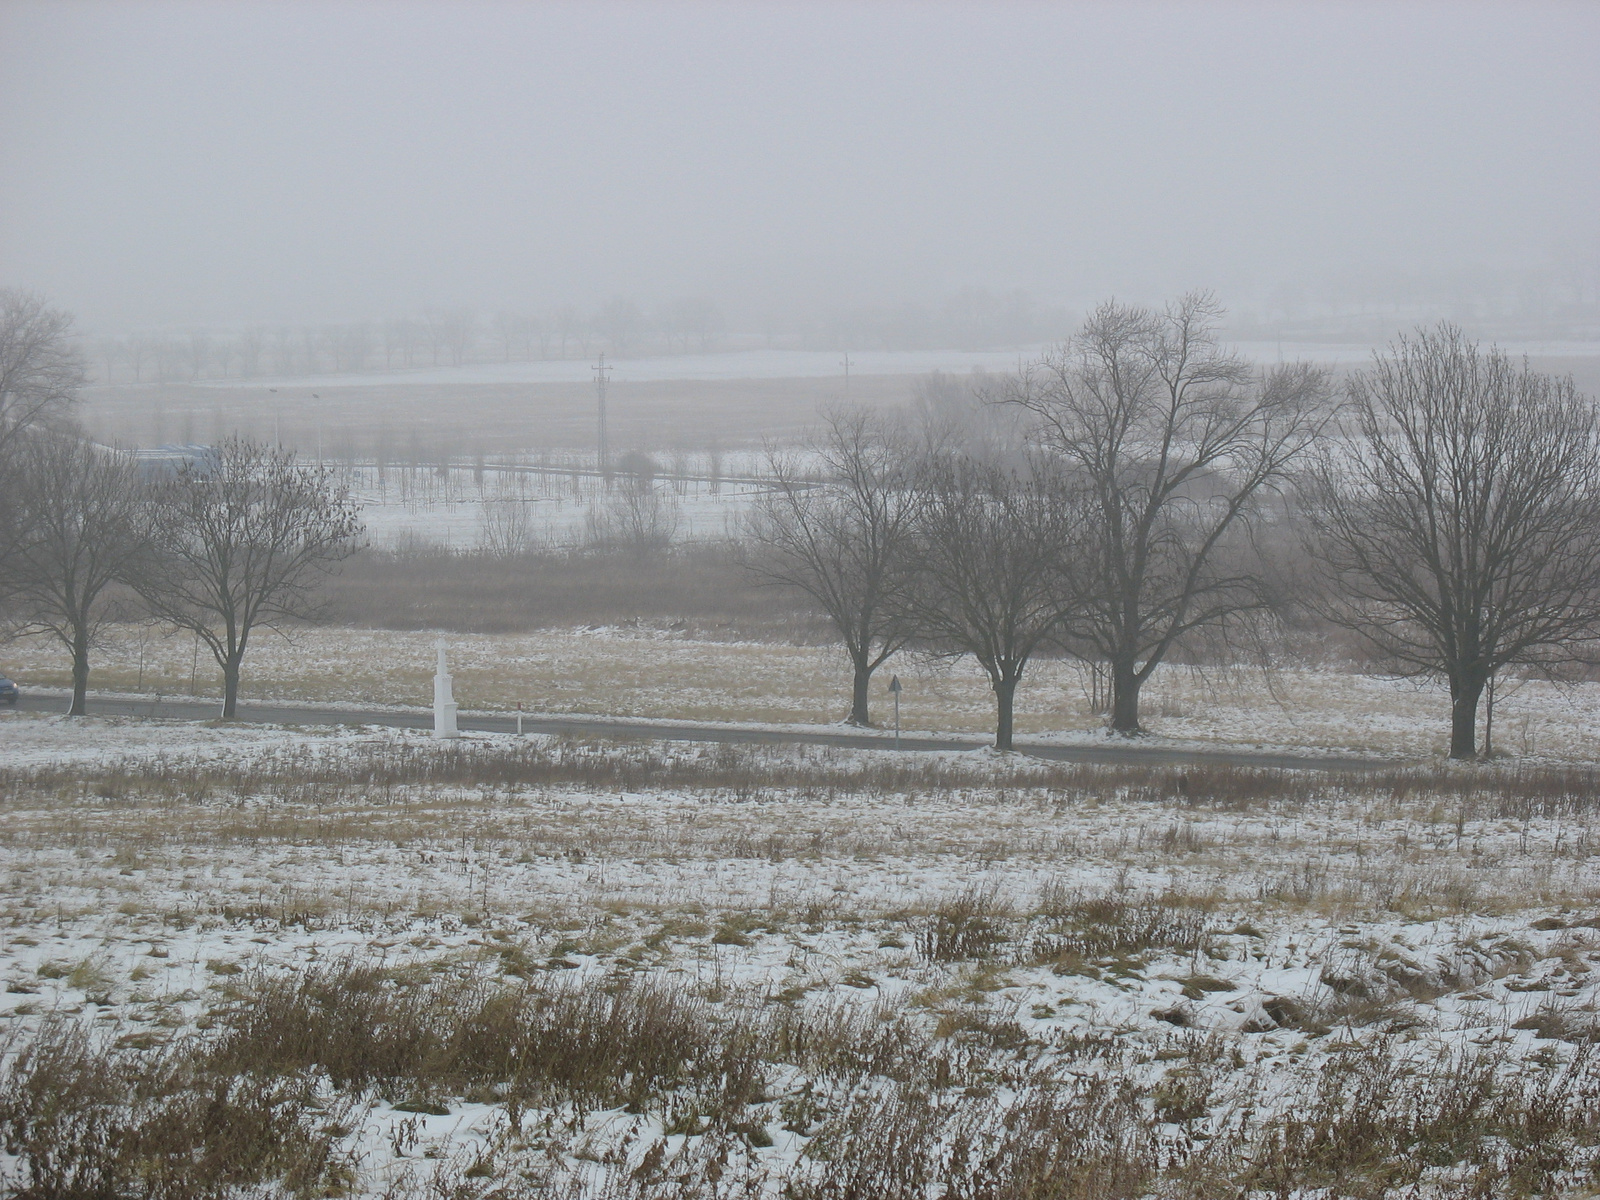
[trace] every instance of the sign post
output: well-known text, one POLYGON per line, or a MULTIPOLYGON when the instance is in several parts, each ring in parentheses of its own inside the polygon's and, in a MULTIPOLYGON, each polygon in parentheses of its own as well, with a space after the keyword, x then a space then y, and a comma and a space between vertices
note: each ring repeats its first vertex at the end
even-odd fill
POLYGON ((894 717, 895 739, 894 745, 897 752, 900 748, 900 695, 902 687, 897 675, 893 675, 889 684, 889 689, 894 699, 894 717))

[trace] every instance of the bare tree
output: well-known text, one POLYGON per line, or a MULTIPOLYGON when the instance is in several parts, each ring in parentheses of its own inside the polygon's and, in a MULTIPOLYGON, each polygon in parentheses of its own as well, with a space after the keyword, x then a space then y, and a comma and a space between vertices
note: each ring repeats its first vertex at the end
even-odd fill
POLYGON ((566 358, 569 340, 577 342, 583 352, 587 354, 589 325, 581 316, 576 306, 568 304, 557 309, 551 319, 551 325, 560 342, 560 356, 566 358))
POLYGON ((669 349, 675 347, 684 352, 689 351, 691 338, 696 339, 698 347, 702 352, 708 349, 713 338, 722 326, 721 314, 712 300, 704 297, 684 297, 662 306, 656 323, 667 339, 669 349))
POLYGON ((117 364, 127 358, 127 349, 122 340, 115 337, 102 337, 95 340, 95 350, 104 370, 101 382, 109 384, 115 382, 117 364))
POLYGON ((479 521, 479 547, 482 553, 492 558, 513 559, 524 555, 536 544, 529 501, 509 489, 503 489, 500 493, 483 501, 479 521))
POLYGON ((408 342, 410 336, 407 329, 408 321, 392 319, 384 322, 382 335, 385 369, 392 369, 396 356, 408 342))
POLYGON ((358 372, 365 370, 368 360, 374 351, 375 339, 371 325, 363 322, 345 327, 339 331, 339 338, 344 370, 358 372))
POLYGON ((144 335, 136 335, 130 338, 128 346, 128 359, 133 369, 135 383, 142 382, 145 364, 158 356, 158 345, 154 338, 144 335))
POLYGON ((1328 420, 1326 372, 1299 364, 1261 373, 1217 344, 1215 329, 1222 310, 1208 294, 1191 294, 1160 312, 1108 302, 1093 312, 1078 335, 1004 386, 998 396, 1035 414, 1037 440, 1083 478, 1096 506, 1090 603, 1064 626, 1069 643, 1082 655, 1108 664, 1112 691, 1112 731, 1125 735, 1140 733, 1139 692, 1155 669, 1187 635, 1204 628, 1217 629, 1267 604, 1260 578, 1242 552, 1259 497, 1284 483, 1289 468, 1328 420))
MULTIPOLYGON (((320 372, 322 359, 322 348, 328 341, 326 331, 308 327, 300 329, 300 339, 304 354, 303 370, 305 374, 316 374, 320 372)), ((335 362, 334 369, 338 368, 335 362)))
POLYGON ((470 357, 477 335, 477 316, 471 309, 453 309, 443 315, 442 335, 452 366, 461 366, 470 357))
POLYGON ((809 474, 791 460, 771 451, 767 457, 772 484, 751 516, 746 564, 758 577, 801 590, 818 604, 842 639, 854 673, 849 723, 869 726, 869 689, 872 673, 904 644, 910 632, 904 605, 917 498, 904 439, 866 410, 846 409, 828 413, 816 453, 821 470, 809 474))
POLYGON ((175 625, 192 631, 209 648, 224 676, 223 718, 235 717, 241 663, 254 630, 310 618, 318 612, 314 585, 337 563, 355 551, 363 527, 358 506, 330 469, 296 464, 293 452, 235 437, 215 448, 208 460, 193 463, 154 489, 153 526, 155 554, 136 582, 154 613, 175 625))
POLYGON ((161 335, 155 343, 155 362, 158 382, 172 382, 180 379, 185 353, 183 346, 170 335, 161 335))
POLYGON ((25 439, 15 486, 21 541, 7 572, 15 618, 22 629, 50 634, 65 648, 72 660, 72 696, 69 715, 85 715, 90 651, 97 645, 103 625, 120 614, 117 606, 106 602, 114 584, 130 576, 149 547, 146 513, 135 461, 123 452, 95 444, 77 434, 43 434, 25 439))
POLYGON ((326 351, 331 371, 336 374, 345 368, 345 331, 343 327, 332 325, 319 328, 315 334, 317 346, 326 351))
POLYGON ((1012 749, 1015 691, 1031 658, 1079 602, 1080 584, 1073 572, 1085 524, 1083 498, 1064 473, 1047 461, 1033 457, 1021 469, 961 454, 932 456, 924 465, 918 485, 924 501, 918 517, 917 576, 909 596, 918 632, 935 652, 972 655, 988 676, 996 701, 996 749, 1012 749))
POLYGON ((1452 700, 1450 757, 1467 760, 1476 756, 1476 720, 1480 698, 1497 671, 1514 664, 1549 663, 1575 654, 1600 633, 1600 431, 1593 401, 1578 394, 1572 383, 1519 367, 1495 349, 1483 354, 1451 325, 1397 341, 1350 385, 1353 426, 1348 442, 1321 455, 1307 490, 1314 548, 1331 572, 1334 589, 1326 611, 1335 621, 1364 635, 1406 672, 1447 679, 1452 700))
POLYGON ((520 318, 517 329, 522 361, 532 362, 537 357, 544 358, 544 347, 548 341, 548 335, 544 330, 538 317, 529 315, 520 318))
POLYGON ((448 339, 447 323, 449 318, 444 314, 429 312, 422 319, 419 330, 422 344, 426 346, 431 356, 431 365, 435 366, 439 365, 440 354, 446 347, 448 339))
POLYGON ((4 461, 14 440, 58 415, 68 406, 87 379, 84 361, 72 339, 73 318, 66 312, 49 307, 43 298, 30 292, 0 289, 0 462, 4 461))
POLYGON ((585 539, 594 548, 626 551, 642 557, 669 549, 677 535, 681 520, 681 508, 676 499, 659 486, 651 474, 644 472, 623 472, 619 486, 607 496, 603 506, 590 509, 585 515, 585 539))
POLYGON ((680 313, 688 328, 696 336, 698 349, 702 352, 708 351, 717 335, 723 330, 724 319, 715 302, 705 297, 692 297, 682 301, 680 313))
POLYGON ((528 317, 501 310, 493 317, 492 326, 495 340, 501 349, 502 361, 510 362, 514 353, 519 353, 524 361, 532 359, 532 343, 537 331, 537 321, 528 317))
POLYGON ((293 331, 286 327, 279 327, 274 333, 271 354, 274 373, 280 376, 288 376, 293 373, 294 365, 293 331))
POLYGON ((682 301, 672 301, 659 306, 654 323, 664 338, 669 352, 681 347, 686 351, 691 330, 684 311, 682 301))
POLYGON ((207 332, 198 330, 189 332, 182 350, 191 381, 199 380, 204 374, 214 352, 213 340, 207 332))
POLYGON ((623 297, 614 297, 601 306, 594 319, 594 326, 606 340, 616 355, 624 356, 640 342, 646 332, 646 318, 641 309, 632 301, 623 297))
POLYGON ((236 340, 235 345, 240 364, 240 374, 248 379, 259 375, 262 358, 265 350, 265 333, 261 328, 253 327, 242 332, 236 340))

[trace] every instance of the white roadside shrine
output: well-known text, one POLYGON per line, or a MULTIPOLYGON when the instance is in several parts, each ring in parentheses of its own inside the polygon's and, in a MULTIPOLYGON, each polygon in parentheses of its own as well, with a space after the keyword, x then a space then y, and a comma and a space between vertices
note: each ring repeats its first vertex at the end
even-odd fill
POLYGON ((436 673, 434 677, 434 738, 439 739, 453 739, 459 737, 457 726, 457 706, 452 693, 452 676, 447 672, 445 642, 441 638, 436 643, 438 657, 436 673))

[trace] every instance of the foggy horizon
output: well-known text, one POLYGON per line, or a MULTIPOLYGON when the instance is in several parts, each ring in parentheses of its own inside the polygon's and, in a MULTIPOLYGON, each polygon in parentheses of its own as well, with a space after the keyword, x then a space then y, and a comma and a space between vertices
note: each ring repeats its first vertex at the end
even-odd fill
POLYGON ((1539 305, 1593 304, 1600 268, 1597 36, 1600 10, 1582 5, 1044 5, 920 6, 884 4, 382 5, 11 4, 0 5, 0 285, 40 290, 92 331, 366 320, 448 307, 524 311, 626 296, 649 308, 687 295, 713 298, 734 331, 793 325, 830 312, 940 305, 965 288, 1025 292, 1044 308, 1072 314, 1105 295, 1150 302, 1201 286, 1245 314, 1339 300, 1435 308, 1453 296, 1539 305))

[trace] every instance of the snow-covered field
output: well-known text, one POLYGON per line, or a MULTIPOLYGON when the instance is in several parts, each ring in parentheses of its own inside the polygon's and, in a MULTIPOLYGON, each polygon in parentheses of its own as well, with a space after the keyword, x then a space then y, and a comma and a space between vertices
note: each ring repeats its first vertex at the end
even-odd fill
MULTIPOLYGON (((456 467, 443 474, 392 466, 381 473, 369 466, 351 471, 352 494, 361 502, 367 540, 380 551, 425 546, 471 551, 492 547, 512 531, 526 548, 583 546, 595 538, 595 522, 624 500, 619 489, 606 493, 593 475, 593 457, 582 461, 578 475, 551 467, 532 472, 490 464, 480 473, 456 467)), ((745 482, 676 479, 670 475, 654 482, 673 542, 728 539, 739 534, 742 520, 763 489, 745 482)), ((716 469, 730 473, 759 468, 752 455, 732 455, 716 469)), ((701 455, 683 465, 685 470, 704 473, 709 469, 701 455)))
MULTIPOLYGON (((80 1022, 117 1063, 163 1053, 274 1053, 299 1082, 305 1128, 325 1142, 329 1175, 350 1195, 520 1196, 574 1177, 609 1195, 689 1196, 746 1194, 930 1196, 984 1178, 974 1146, 1001 1153, 992 1171, 1058 1170, 1104 1185, 1086 1195, 1400 1195, 1505 1195, 1595 1179, 1597 1068, 1589 1047, 1600 990, 1600 893, 1592 778, 1415 770, 1368 782, 1306 776, 1049 767, 1016 757, 588 745, 482 736, 446 747, 405 731, 252 729, 0 714, 0 972, 10 1053, 44 1029, 80 1022), (568 1078, 541 1059, 498 1081, 416 1061, 361 1086, 296 1030, 265 1031, 263 1011, 333 1022, 342 1003, 402 1025, 404 1013, 372 1004, 437 1003, 444 1023, 523 1002, 523 1023, 604 1007, 601 1041, 650 1021, 711 1047, 646 1080, 641 1065, 568 1078)), ((548 1062, 579 1053, 558 1028, 539 1034, 548 1062)), ((14 1188, 26 1166, 15 1144, 0 1164, 14 1188)), ((17 1088, 0 1086, 0 1120, 16 1121, 17 1088)))
MULTIPOLYGON (((663 719, 818 724, 841 720, 848 709, 848 664, 836 648, 764 642, 712 641, 672 627, 578 627, 509 635, 445 634, 457 700, 465 710, 538 712, 663 719)), ((1448 744, 1448 697, 1440 686, 1308 666, 1209 672, 1171 665, 1158 671, 1144 691, 1144 724, 1158 738, 1209 745, 1258 745, 1429 758, 1444 754, 1448 744)), ((241 693, 250 698, 407 706, 431 705, 436 632, 304 627, 289 637, 259 634, 247 656, 241 693)), ((1511 680, 1499 685, 1493 731, 1495 752, 1530 760, 1585 763, 1600 761, 1600 684, 1557 686, 1541 680, 1511 680)), ((902 656, 887 663, 875 681, 875 719, 888 720, 890 674, 902 678, 902 724, 907 731, 983 733, 992 729, 993 698, 981 674, 969 662, 948 663, 902 656)), ((218 694, 215 668, 190 639, 136 627, 113 628, 94 657, 93 688, 175 696, 218 694)), ((1081 665, 1042 659, 1030 667, 1017 696, 1017 730, 1028 737, 1078 739, 1097 735, 1104 719, 1089 708, 1090 680, 1081 665)), ((7 644, 0 669, 34 686, 64 687, 70 675, 60 647, 38 638, 7 644)))
MULTIPOLYGON (((844 352, 770 349, 612 359, 609 378, 616 383, 638 382, 843 377, 844 352)), ((231 386, 253 387, 267 381, 323 389, 401 382, 411 384, 593 383, 595 360, 591 357, 405 370, 375 371, 290 379, 231 381, 231 386)), ((1019 362, 1039 356, 1042 345, 995 351, 853 351, 849 354, 851 375, 919 375, 939 371, 947 373, 1014 370, 1019 362)))
MULTIPOLYGON (((843 351, 762 349, 745 349, 719 352, 613 359, 610 379, 619 382, 843 377, 843 351)), ((415 385, 537 383, 592 383, 594 376, 594 359, 582 358, 366 372, 275 380, 218 381, 214 387, 257 387, 267 381, 322 390, 401 382, 415 385)), ((935 371, 962 374, 975 371, 1002 372, 1015 370, 1019 363, 1035 359, 1049 347, 1041 344, 1001 350, 850 351, 851 375, 924 375, 935 371)), ((1256 361, 1308 361, 1359 364, 1371 361, 1372 344, 1249 341, 1236 344, 1239 352, 1256 361)), ((1596 342, 1507 342, 1502 347, 1513 356, 1584 356, 1600 354, 1596 342)))

